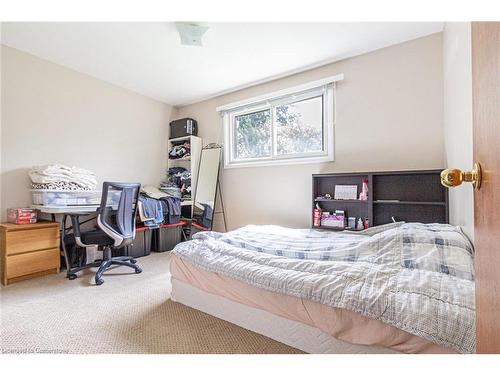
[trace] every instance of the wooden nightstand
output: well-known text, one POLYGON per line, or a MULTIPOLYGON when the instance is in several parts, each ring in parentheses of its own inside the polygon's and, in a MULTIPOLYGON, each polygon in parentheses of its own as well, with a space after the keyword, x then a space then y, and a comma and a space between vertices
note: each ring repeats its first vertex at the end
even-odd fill
POLYGON ((59 223, 42 221, 34 224, 12 224, 8 223, 0 224, 0 254, 1 282, 5 285, 18 281, 52 273, 58 273, 60 268, 60 227, 59 223))

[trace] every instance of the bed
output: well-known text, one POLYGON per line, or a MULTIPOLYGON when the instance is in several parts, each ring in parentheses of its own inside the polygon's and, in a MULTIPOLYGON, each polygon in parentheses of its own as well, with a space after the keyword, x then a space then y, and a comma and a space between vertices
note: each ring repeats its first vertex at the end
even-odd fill
POLYGON ((192 240, 177 245, 173 251, 170 266, 173 300, 205 312, 310 353, 475 353, 475 331, 473 247, 458 227, 443 224, 394 223, 356 233, 290 229, 276 226, 247 226, 227 233, 201 232, 194 235, 192 240))

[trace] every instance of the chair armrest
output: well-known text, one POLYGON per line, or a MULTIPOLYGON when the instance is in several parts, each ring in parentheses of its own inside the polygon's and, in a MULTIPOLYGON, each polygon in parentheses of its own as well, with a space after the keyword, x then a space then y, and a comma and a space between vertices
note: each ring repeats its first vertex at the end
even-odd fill
POLYGON ((79 219, 79 215, 70 215, 71 220, 72 224, 72 227, 75 238, 81 236, 80 226, 79 219))
POLYGON ((75 239, 76 244, 81 247, 95 246, 94 245, 96 244, 86 244, 82 242, 81 237, 81 233, 80 226, 79 217, 85 215, 80 214, 76 213, 78 214, 72 214, 70 215, 71 219, 73 232, 75 239))

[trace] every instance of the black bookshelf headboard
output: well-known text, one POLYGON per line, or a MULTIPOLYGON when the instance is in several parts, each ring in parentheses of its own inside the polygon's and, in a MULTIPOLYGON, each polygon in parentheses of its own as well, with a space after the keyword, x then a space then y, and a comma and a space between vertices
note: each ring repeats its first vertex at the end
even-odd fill
POLYGON ((344 210, 350 216, 368 218, 371 227, 392 222, 392 217, 399 221, 430 223, 449 223, 448 189, 440 184, 440 170, 412 170, 410 171, 370 172, 342 173, 316 174, 312 175, 312 210, 318 204, 322 210, 327 211, 344 210), (358 194, 360 193, 363 179, 368 179, 369 187, 368 201, 353 200, 317 199, 327 194, 334 196, 335 185, 358 185, 358 194))

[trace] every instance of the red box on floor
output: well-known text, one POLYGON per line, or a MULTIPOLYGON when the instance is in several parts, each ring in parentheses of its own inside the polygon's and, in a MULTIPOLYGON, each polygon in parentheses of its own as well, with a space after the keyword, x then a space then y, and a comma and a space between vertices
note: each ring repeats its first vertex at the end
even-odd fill
POLYGON ((8 208, 7 211, 7 222, 15 224, 32 224, 37 222, 37 210, 30 208, 8 208))

